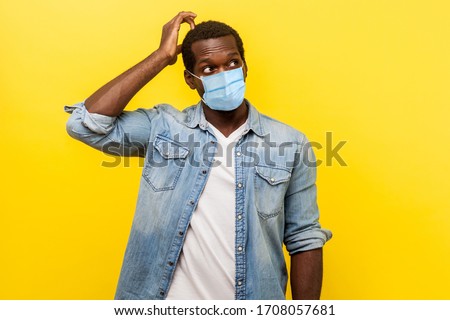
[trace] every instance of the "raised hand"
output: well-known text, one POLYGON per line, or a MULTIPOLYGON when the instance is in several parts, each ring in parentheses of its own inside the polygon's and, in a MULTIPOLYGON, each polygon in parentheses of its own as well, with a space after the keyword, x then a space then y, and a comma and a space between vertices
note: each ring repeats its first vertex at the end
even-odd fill
POLYGON ((191 29, 195 28, 194 18, 195 19, 197 15, 194 13, 189 11, 184 11, 179 13, 171 20, 163 26, 162 35, 159 49, 157 49, 169 59, 169 64, 173 64, 177 61, 177 57, 181 50, 181 45, 178 45, 178 39, 180 27, 182 23, 188 23, 191 29))

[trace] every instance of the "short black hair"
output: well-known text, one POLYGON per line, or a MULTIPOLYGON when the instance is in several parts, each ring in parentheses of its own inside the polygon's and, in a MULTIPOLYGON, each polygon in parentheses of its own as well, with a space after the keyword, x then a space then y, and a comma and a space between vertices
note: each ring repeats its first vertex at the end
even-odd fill
POLYGON ((242 40, 237 31, 228 25, 224 23, 216 21, 207 21, 197 24, 195 28, 189 31, 186 35, 182 43, 182 56, 185 67, 188 71, 192 72, 195 64, 195 57, 192 51, 192 44, 197 41, 223 37, 225 36, 232 35, 235 39, 238 51, 245 64, 244 49, 242 40))

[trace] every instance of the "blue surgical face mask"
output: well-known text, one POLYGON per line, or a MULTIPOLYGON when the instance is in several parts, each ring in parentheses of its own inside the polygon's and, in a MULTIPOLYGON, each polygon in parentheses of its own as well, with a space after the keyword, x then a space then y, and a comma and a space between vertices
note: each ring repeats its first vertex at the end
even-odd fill
POLYGON ((243 68, 242 67, 234 69, 228 71, 224 71, 213 75, 199 77, 187 70, 191 75, 201 80, 204 88, 204 93, 202 99, 205 104, 210 108, 214 110, 225 111, 230 111, 235 109, 240 106, 244 99, 245 90, 246 86, 244 81, 243 68))

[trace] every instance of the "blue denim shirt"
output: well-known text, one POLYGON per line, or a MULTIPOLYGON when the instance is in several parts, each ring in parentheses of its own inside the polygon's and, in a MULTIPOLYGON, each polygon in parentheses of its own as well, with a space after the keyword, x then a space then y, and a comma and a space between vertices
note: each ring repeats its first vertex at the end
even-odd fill
MULTIPOLYGON (((181 112, 169 105, 162 104, 150 109, 138 109, 134 111, 125 111, 116 118, 87 113, 83 102, 65 109, 72 114, 67 123, 67 130, 70 136, 104 152, 119 155, 145 157, 136 209, 116 293, 115 299, 164 299, 167 295, 192 214, 198 202, 212 166, 216 152, 227 152, 217 149, 216 137, 208 126, 200 103, 185 109, 181 112)), ((318 222, 319 214, 316 199, 316 172, 314 156, 305 136, 295 129, 259 113, 247 100, 249 110, 248 125, 242 137, 235 145, 235 190, 236 194, 235 213, 235 299, 284 299, 288 277, 283 251, 283 243, 290 255, 322 247, 331 237, 331 231, 322 228, 318 222)))

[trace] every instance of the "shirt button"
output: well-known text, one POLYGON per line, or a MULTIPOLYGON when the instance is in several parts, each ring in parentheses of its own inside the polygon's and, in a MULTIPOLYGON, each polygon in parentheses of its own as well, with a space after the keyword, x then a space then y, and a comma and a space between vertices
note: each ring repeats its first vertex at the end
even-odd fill
POLYGON ((236 154, 237 156, 241 156, 241 152, 237 152, 236 154))
POLYGON ((164 296, 164 292, 162 291, 160 291, 160 295, 163 296, 164 296))
POLYGON ((211 141, 211 144, 215 144, 215 141, 211 141))
POLYGON ((169 266, 173 266, 175 264, 171 261, 169 261, 168 264, 169 266))
POLYGON ((273 182, 276 180, 272 177, 271 179, 270 177, 270 181, 273 182))
POLYGON ((194 201, 192 199, 189 203, 192 205, 194 205, 194 201))
POLYGON ((238 246, 238 250, 240 253, 243 249, 243 247, 242 246, 238 246))
POLYGON ((241 286, 242 285, 242 281, 240 279, 237 284, 239 285, 237 286, 241 286))
POLYGON ((242 215, 240 214, 237 216, 238 220, 241 220, 242 219, 242 215))
POLYGON ((238 183, 238 187, 241 188, 242 188, 243 184, 242 186, 242 183, 238 183))
POLYGON ((205 170, 203 170, 202 173, 205 174, 208 172, 205 170))
POLYGON ((183 236, 184 233, 181 231, 177 234, 179 234, 179 236, 183 236))

